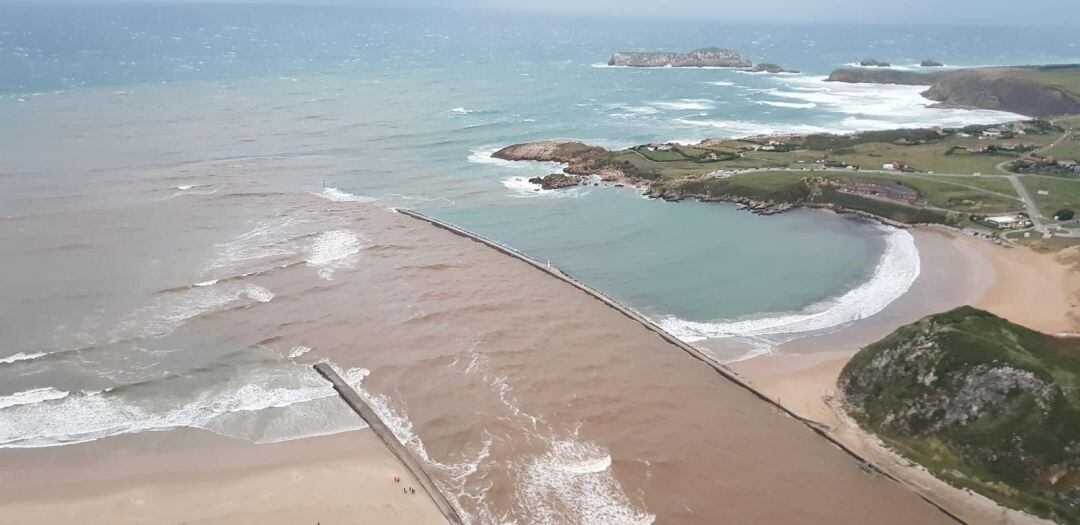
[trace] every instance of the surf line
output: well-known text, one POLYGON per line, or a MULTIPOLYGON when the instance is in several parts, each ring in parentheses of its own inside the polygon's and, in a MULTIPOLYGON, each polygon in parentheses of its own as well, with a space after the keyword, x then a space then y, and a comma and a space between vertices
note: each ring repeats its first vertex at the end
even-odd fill
POLYGON ((597 290, 565 273, 556 267, 542 263, 514 249, 474 233, 415 211, 402 208, 394 208, 396 212, 424 222, 487 246, 497 251, 526 263, 578 289, 640 324, 660 337, 711 368, 725 378, 786 415, 802 423, 813 432, 825 439, 858 462, 863 467, 907 488, 927 503, 957 523, 966 524, 964 520, 918 488, 885 471, 832 436, 821 423, 798 415, 759 390, 735 372, 707 356, 699 350, 680 340, 633 309, 618 302, 597 290))
POLYGON ((417 480, 450 524, 454 525, 463 525, 463 522, 455 509, 438 489, 431 478, 423 469, 418 461, 398 439, 372 408, 366 404, 356 391, 326 362, 321 362, 314 365, 314 369, 321 375, 331 382, 334 388, 350 408, 360 416, 384 443, 393 454, 398 458, 417 480))

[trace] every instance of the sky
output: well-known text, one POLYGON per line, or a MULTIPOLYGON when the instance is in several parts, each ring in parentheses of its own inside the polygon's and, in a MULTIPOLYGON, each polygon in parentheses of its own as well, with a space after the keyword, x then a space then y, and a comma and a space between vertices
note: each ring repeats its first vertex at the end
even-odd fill
MULTIPOLYGON (((640 18, 690 19, 728 21, 773 21, 787 23, 838 23, 842 24, 883 23, 927 25, 973 24, 1008 25, 1057 25, 1074 24, 1080 21, 1080 0, 890 0, 767 0, 763 1, 731 0, 29 0, 29 3, 60 3, 86 5, 105 2, 145 4, 164 3, 203 4, 207 3, 252 4, 331 5, 474 9, 532 12, 560 15, 613 16, 640 18)), ((28 0, 0 0, 0 3, 28 2, 28 0)))

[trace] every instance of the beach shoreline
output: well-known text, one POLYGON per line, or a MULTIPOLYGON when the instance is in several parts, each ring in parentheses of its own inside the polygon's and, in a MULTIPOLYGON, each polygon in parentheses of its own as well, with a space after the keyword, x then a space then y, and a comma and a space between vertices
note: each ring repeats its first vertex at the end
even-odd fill
POLYGON ((0 449, 0 461, 6 474, 0 481, 0 523, 189 523, 360 523, 445 524, 445 520, 426 495, 404 493, 403 488, 421 486, 368 429, 270 444, 256 444, 182 427, 174 430, 122 435, 74 445, 27 449, 0 449))
POLYGON ((1052 522, 1001 506, 987 497, 952 486, 894 451, 871 433, 864 431, 846 414, 835 383, 843 367, 860 348, 887 335, 891 331, 918 318, 968 303, 1027 327, 1051 334, 1076 334, 1080 329, 1074 312, 1080 295, 1080 276, 1075 267, 1076 252, 1040 253, 1025 247, 1004 247, 973 237, 938 228, 916 227, 925 272, 911 292, 884 311, 832 334, 798 340, 782 346, 779 351, 728 365, 753 385, 799 416, 818 422, 830 435, 918 492, 972 523, 1048 524, 1052 522))

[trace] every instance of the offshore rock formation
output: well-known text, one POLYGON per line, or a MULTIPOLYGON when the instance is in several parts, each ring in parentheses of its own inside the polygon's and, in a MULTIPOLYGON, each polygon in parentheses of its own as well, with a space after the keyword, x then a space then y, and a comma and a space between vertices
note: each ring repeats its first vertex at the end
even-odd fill
POLYGON ((1053 337, 1029 330, 972 307, 962 307, 949 312, 924 318, 863 349, 844 367, 838 382, 851 415, 861 424, 939 476, 982 493, 1006 505, 1069 523, 1080 523, 1080 392, 1075 388, 1080 377, 1080 340, 1053 337))
POLYGON ((739 68, 752 66, 751 62, 735 51, 717 48, 705 48, 685 53, 657 52, 616 52, 607 63, 611 66, 644 67, 732 67, 739 68))
POLYGON ((579 185, 583 180, 581 176, 573 175, 569 175, 558 173, 554 173, 543 177, 536 177, 529 179, 529 182, 540 185, 542 189, 546 190, 561 189, 579 185))
POLYGON ((944 64, 935 60, 931 59, 925 59, 920 62, 920 67, 943 67, 944 64))
POLYGON ((800 73, 796 70, 788 70, 776 64, 768 63, 761 63, 749 69, 752 72, 763 72, 775 74, 780 73, 800 73))

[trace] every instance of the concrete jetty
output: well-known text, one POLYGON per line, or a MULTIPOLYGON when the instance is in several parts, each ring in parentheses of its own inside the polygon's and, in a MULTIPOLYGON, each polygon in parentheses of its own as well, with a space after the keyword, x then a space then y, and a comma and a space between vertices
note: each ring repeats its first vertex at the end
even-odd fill
POLYGON ((343 399, 368 425, 412 474, 450 524, 455 525, 464 524, 457 511, 439 490, 433 481, 410 451, 402 444, 375 412, 343 378, 325 361, 314 365, 315 370, 332 383, 334 388, 343 399))
POLYGON ((759 390, 735 372, 706 355, 696 348, 680 340, 638 312, 612 299, 601 292, 570 276, 556 267, 542 263, 516 250, 469 231, 412 210, 397 208, 397 212, 485 245, 497 251, 515 258, 573 286, 642 325, 669 343, 710 367, 722 376, 748 391, 753 395, 782 413, 801 422, 813 432, 825 439, 860 463, 861 468, 877 475, 881 475, 912 490, 916 495, 956 522, 965 523, 961 518, 935 501, 921 490, 880 469, 871 462, 829 434, 827 428, 819 422, 799 416, 759 390))

